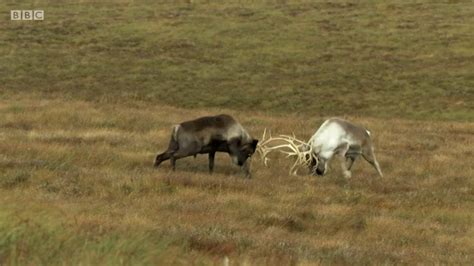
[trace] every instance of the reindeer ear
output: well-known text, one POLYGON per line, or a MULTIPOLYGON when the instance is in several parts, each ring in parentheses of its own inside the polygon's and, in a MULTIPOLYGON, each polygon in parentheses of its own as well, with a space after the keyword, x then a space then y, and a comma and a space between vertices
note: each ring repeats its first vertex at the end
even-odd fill
POLYGON ((252 144, 251 144, 253 149, 256 149, 258 143, 258 139, 253 139, 252 144))

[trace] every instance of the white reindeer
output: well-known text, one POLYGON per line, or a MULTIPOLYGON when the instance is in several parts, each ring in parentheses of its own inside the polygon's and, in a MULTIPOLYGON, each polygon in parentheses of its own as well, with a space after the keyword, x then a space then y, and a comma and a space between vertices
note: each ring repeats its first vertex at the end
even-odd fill
POLYGON ((265 161, 267 160, 266 156, 271 151, 278 150, 289 156, 295 156, 296 160, 290 171, 296 174, 296 166, 308 166, 312 174, 324 175, 327 171, 327 164, 335 154, 340 157, 344 176, 347 178, 351 177, 351 168, 356 158, 360 155, 374 167, 382 178, 384 176, 375 157, 372 142, 370 136, 370 132, 366 129, 339 118, 330 118, 324 122, 307 143, 297 139, 295 136, 287 136, 283 135, 276 138, 265 139, 265 133, 260 145, 257 150, 265 161), (274 146, 269 146, 272 141, 278 141, 284 143, 274 146))

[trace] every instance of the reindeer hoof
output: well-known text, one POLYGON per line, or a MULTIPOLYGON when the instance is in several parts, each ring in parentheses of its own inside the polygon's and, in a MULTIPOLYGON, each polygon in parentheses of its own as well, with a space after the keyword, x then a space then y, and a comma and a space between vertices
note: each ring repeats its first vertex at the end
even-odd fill
POLYGON ((349 171, 344 171, 344 173, 343 173, 345 178, 350 179, 351 177, 351 172, 349 171))

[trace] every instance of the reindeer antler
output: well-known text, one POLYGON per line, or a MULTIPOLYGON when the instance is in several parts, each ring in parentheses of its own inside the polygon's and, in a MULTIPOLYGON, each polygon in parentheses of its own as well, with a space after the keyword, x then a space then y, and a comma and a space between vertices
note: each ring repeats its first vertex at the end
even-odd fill
POLYGON ((260 156, 260 157, 266 167, 269 159, 267 158, 267 154, 272 150, 269 150, 267 146, 270 141, 272 140, 271 133, 269 133, 270 137, 269 139, 266 139, 266 128, 265 128, 263 133, 262 138, 258 143, 257 148, 257 150, 256 150, 260 156))
POLYGON ((281 135, 278 137, 274 138, 270 136, 268 139, 265 139, 266 133, 266 128, 263 135, 261 144, 259 146, 258 151, 265 165, 267 165, 268 158, 266 158, 268 153, 274 150, 278 150, 282 153, 287 155, 287 157, 291 157, 296 156, 296 160, 290 169, 290 174, 296 174, 295 168, 302 165, 310 166, 314 158, 318 163, 318 158, 314 155, 313 150, 311 143, 307 143, 296 138, 296 136, 281 135), (275 146, 269 146, 269 142, 278 141, 284 142, 284 144, 280 144, 275 146))

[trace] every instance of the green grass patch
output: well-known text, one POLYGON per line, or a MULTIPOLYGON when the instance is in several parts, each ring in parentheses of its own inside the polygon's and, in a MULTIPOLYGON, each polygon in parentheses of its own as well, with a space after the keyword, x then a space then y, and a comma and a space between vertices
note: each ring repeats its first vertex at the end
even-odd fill
POLYGON ((420 119, 473 120, 472 108, 474 96, 474 53, 472 49, 472 33, 474 29, 474 15, 470 1, 419 1, 415 3, 393 0, 384 2, 362 1, 355 2, 295 1, 246 2, 224 1, 215 4, 207 1, 185 2, 157 2, 141 1, 127 2, 25 1, 21 3, 1 2, 0 11, 6 14, 13 8, 45 9, 45 21, 33 22, 4 20, 0 22, 1 94, 15 94, 23 92, 35 92, 44 97, 61 97, 103 102, 121 102, 131 99, 140 100, 151 105, 164 104, 187 108, 220 107, 313 115, 360 115, 378 117, 399 117, 420 119))

